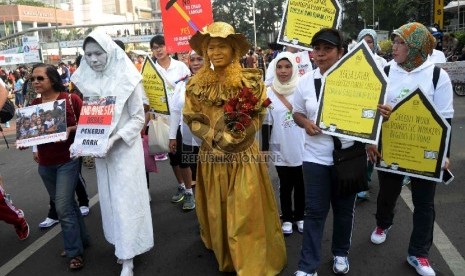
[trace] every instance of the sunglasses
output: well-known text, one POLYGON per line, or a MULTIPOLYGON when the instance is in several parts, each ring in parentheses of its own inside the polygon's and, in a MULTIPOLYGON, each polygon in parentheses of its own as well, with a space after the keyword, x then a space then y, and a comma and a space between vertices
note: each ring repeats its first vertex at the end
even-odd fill
POLYGON ((37 80, 39 82, 41 82, 45 80, 45 79, 49 79, 47 77, 39 76, 35 77, 31 77, 30 79, 33 83, 34 82, 37 80))

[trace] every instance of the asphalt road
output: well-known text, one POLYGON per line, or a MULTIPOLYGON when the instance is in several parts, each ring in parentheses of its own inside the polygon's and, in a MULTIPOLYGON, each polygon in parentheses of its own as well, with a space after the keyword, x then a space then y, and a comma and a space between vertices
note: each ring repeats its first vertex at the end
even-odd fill
MULTIPOLYGON (((67 260, 59 256, 63 247, 60 226, 56 226, 48 230, 40 230, 37 225, 45 218, 48 208, 48 195, 37 172, 37 166, 33 161, 31 151, 20 151, 12 148, 6 149, 4 142, 0 139, 0 170, 5 180, 5 187, 11 195, 15 205, 23 210, 31 227, 30 237, 24 241, 18 241, 13 227, 4 223, 0 223, 0 275, 22 276, 27 275, 97 275, 102 276, 119 275, 121 267, 116 262, 113 248, 105 240, 103 236, 94 169, 82 168, 88 185, 87 189, 93 204, 90 214, 84 219, 92 239, 92 246, 87 249, 85 255, 85 267, 79 272, 69 272, 67 260)), ((205 249, 199 238, 198 225, 195 212, 183 212, 180 204, 171 204, 170 199, 176 188, 175 180, 167 160, 158 163, 159 173, 150 175, 151 184, 150 191, 152 198, 151 204, 155 239, 155 248, 135 259, 135 275, 235 275, 218 272, 216 261, 212 252, 205 249)), ((454 182, 448 186, 438 185, 436 197, 436 218, 435 241, 430 253, 430 260, 438 275, 465 275, 465 236, 462 231, 465 227, 465 141, 465 97, 455 97, 455 119, 453 120, 452 159, 451 169, 455 176, 454 182)), ((371 186, 371 199, 357 204, 355 222, 350 255, 350 271, 348 275, 416 275, 416 272, 405 262, 410 232, 412 227, 412 212, 409 206, 410 199, 408 188, 404 188, 402 195, 398 202, 395 223, 385 244, 373 245, 369 238, 375 225, 376 197, 378 187, 376 177, 371 186)), ((295 233, 285 238, 289 263, 280 275, 293 275, 298 261, 302 235, 295 233)), ((332 218, 331 213, 328 217, 325 234, 322 245, 323 263, 318 272, 319 276, 333 275, 331 268, 331 240, 332 218)), ((7 138, 12 144, 15 138, 11 130, 6 130, 7 138)), ((277 177, 275 171, 271 169, 272 182, 277 188, 277 177)))

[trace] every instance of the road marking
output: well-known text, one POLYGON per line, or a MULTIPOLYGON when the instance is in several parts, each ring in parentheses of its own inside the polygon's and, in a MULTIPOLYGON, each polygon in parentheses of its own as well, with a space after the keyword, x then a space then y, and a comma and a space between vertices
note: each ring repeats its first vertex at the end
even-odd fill
MULTIPOLYGON (((436 247, 444 260, 451 270, 454 275, 465 275, 465 260, 451 242, 436 222, 434 224, 434 229, 433 242, 436 247)), ((403 188, 401 194, 401 196, 412 212, 414 208, 413 205, 411 191, 407 188, 403 188)))
MULTIPOLYGON (((0 275, 6 275, 11 272, 36 252, 44 246, 54 238, 61 232, 61 227, 57 225, 51 229, 46 233, 26 248, 2 266, 0 268, 0 275)), ((98 192, 95 196, 90 199, 89 204, 89 208, 92 208, 98 201, 98 192)))

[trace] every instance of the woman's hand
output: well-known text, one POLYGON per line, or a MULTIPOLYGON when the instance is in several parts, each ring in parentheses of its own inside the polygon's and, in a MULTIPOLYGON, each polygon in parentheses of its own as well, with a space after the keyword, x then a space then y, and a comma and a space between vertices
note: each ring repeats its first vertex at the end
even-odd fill
POLYGON ((384 105, 380 104, 376 107, 378 107, 378 110, 383 118, 386 120, 388 120, 392 112, 392 107, 389 105, 384 105))
POLYGON ((445 163, 442 169, 445 170, 449 169, 450 163, 450 161, 448 157, 446 157, 445 162, 445 163))
POLYGON ((33 160, 37 163, 39 163, 39 157, 38 152, 33 152, 33 160))
POLYGON ((314 121, 310 120, 307 120, 304 128, 307 134, 311 136, 314 136, 319 134, 322 133, 320 128, 316 125, 314 121))
POLYGON ((377 147, 376 145, 368 144, 367 143, 366 148, 367 155, 369 159, 372 163, 376 163, 377 158, 381 158, 381 154, 378 152, 377 147))
POLYGON ((174 154, 176 151, 177 144, 176 139, 170 139, 169 144, 169 146, 170 152, 174 154))

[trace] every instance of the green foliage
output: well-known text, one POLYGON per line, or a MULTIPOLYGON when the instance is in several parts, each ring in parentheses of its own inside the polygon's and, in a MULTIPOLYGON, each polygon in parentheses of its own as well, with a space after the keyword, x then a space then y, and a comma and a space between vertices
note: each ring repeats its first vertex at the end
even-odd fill
POLYGON ((242 33, 247 36, 250 43, 253 44, 254 40, 253 11, 253 1, 255 2, 255 8, 256 12, 255 16, 256 22, 257 44, 264 46, 269 42, 268 36, 276 37, 278 32, 277 25, 281 21, 283 10, 283 0, 246 0, 241 1, 221 0, 213 0, 213 9, 214 21, 222 21, 230 24, 235 28, 236 32, 242 33))
POLYGON ((19 0, 13 1, 15 0, 12 0, 8 1, 0 1, 0 5, 20 5, 31 6, 46 7, 47 5, 39 1, 29 0, 19 0))
POLYGON ((384 55, 390 55, 392 52, 392 41, 388 39, 388 40, 379 41, 378 43, 380 47, 380 52, 384 55))

